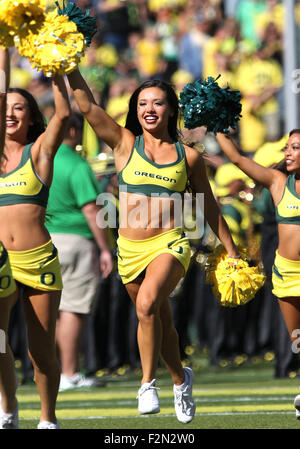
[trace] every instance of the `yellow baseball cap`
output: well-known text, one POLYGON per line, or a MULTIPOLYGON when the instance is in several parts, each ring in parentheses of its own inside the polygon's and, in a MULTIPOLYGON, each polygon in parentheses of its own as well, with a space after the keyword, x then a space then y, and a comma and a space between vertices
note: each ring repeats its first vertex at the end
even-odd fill
POLYGON ((232 181, 239 179, 245 181, 249 178, 248 177, 245 173, 232 163, 225 163, 218 168, 215 175, 215 180, 218 186, 221 187, 225 187, 229 185, 232 181))
POLYGON ((279 140, 275 142, 267 142, 260 147, 255 153, 253 157, 253 160, 263 166, 268 167, 274 164, 278 163, 284 159, 284 155, 282 150, 283 150, 288 139, 288 133, 279 140))
POLYGON ((185 70, 181 69, 180 69, 173 73, 173 74, 171 78, 171 82, 175 84, 180 83, 184 84, 191 83, 195 80, 194 79, 193 75, 189 72, 185 70))

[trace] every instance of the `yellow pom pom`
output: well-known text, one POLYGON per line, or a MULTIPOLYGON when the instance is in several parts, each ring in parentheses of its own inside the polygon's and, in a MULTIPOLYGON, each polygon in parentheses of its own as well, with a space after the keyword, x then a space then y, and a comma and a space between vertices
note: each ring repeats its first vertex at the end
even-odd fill
POLYGON ((44 20, 45 16, 45 9, 46 5, 45 0, 0 0, 0 44, 4 46, 4 47, 13 46, 15 37, 23 38, 30 32, 37 32, 44 20))
POLYGON ((19 52, 23 57, 28 57, 34 68, 38 70, 42 70, 45 76, 51 77, 56 74, 63 75, 69 73, 76 68, 86 49, 86 44, 83 35, 78 32, 76 24, 69 20, 67 16, 59 15, 55 9, 47 14, 43 25, 38 34, 30 33, 25 39, 21 40, 18 46, 19 52))
POLYGON ((222 306, 230 307, 234 307, 245 304, 253 299, 258 290, 263 286, 266 278, 264 274, 260 272, 257 266, 250 267, 246 259, 246 249, 239 248, 241 259, 236 259, 230 258, 224 249, 222 245, 216 248, 214 253, 207 258, 206 267, 206 282, 212 285, 213 291, 216 297, 220 302, 222 306))
POLYGON ((14 41, 14 35, 9 33, 11 33, 12 30, 0 19, 0 46, 6 48, 7 48, 13 45, 14 41))

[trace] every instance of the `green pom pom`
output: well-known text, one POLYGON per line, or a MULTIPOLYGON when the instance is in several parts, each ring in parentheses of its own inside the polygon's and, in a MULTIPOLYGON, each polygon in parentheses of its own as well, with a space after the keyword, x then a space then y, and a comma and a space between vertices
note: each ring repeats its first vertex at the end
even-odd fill
POLYGON ((215 79, 209 76, 207 81, 198 80, 193 83, 188 83, 180 94, 179 104, 184 116, 184 124, 187 129, 191 129, 202 126, 206 127, 208 132, 212 132, 215 134, 219 132, 227 133, 229 128, 236 128, 238 121, 241 116, 241 111, 242 107, 240 102, 242 94, 238 91, 231 91, 229 87, 221 88, 216 81, 219 77, 215 79))
POLYGON ((60 8, 60 5, 56 2, 58 9, 58 15, 67 15, 69 19, 75 23, 79 32, 83 34, 85 39, 88 46, 90 46, 93 37, 97 30, 96 19, 97 18, 89 16, 90 10, 83 11, 81 8, 77 7, 74 3, 70 2, 66 5, 64 0, 63 3, 63 9, 60 8))

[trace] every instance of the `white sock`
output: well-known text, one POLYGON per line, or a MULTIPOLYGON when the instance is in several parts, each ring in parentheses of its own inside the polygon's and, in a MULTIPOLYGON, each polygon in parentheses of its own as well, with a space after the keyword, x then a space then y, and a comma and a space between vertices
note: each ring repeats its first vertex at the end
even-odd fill
POLYGON ((189 381, 189 376, 187 372, 185 370, 185 380, 183 384, 179 385, 175 385, 175 388, 182 389, 183 389, 188 385, 189 381))

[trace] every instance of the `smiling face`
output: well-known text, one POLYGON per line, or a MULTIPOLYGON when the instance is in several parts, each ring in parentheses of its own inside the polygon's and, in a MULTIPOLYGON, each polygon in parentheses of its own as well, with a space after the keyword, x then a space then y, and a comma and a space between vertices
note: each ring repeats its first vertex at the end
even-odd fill
POLYGON ((300 133, 293 133, 289 138, 284 151, 287 170, 290 172, 294 171, 298 173, 300 173, 300 133))
POLYGON ((27 139, 26 138, 29 126, 33 124, 30 116, 30 112, 28 104, 26 99, 20 94, 15 92, 7 93, 6 127, 6 135, 15 138, 19 140, 27 139))
POLYGON ((151 133, 158 132, 162 133, 168 130, 168 125, 169 119, 173 114, 172 110, 169 105, 167 100, 166 93, 158 87, 150 87, 142 90, 139 94, 137 104, 137 113, 139 122, 144 129, 151 133))

